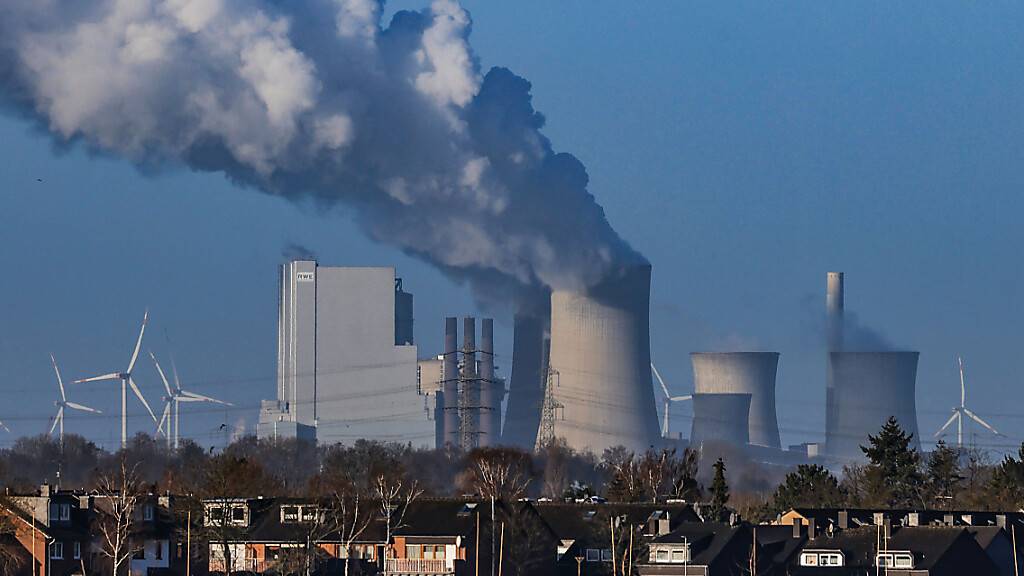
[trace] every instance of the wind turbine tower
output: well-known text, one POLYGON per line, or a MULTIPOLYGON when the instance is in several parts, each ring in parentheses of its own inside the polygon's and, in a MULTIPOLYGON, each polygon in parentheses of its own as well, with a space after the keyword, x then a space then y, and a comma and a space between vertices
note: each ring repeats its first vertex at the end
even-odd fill
POLYGON ((174 449, 179 448, 180 431, 179 416, 180 402, 210 402, 232 407, 230 403, 181 389, 177 371, 172 362, 174 386, 172 387, 154 354, 150 350, 150 355, 165 387, 167 394, 164 398, 165 406, 157 430, 163 430, 169 445, 173 442, 174 449), (173 404, 173 418, 170 412, 173 404), (165 421, 167 428, 164 430, 165 421))
POLYGON ((935 433, 934 437, 938 438, 942 436, 950 425, 955 421, 957 422, 957 448, 963 448, 963 431, 964 419, 968 418, 976 422, 997 436, 1002 434, 965 406, 965 388, 964 365, 961 357, 958 357, 958 365, 959 369, 961 393, 960 398, 960 405, 953 408, 953 413, 943 426, 935 433))
POLYGON ((61 375, 53 354, 51 354, 51 359, 56 375, 61 397, 60 401, 55 402, 58 410, 48 434, 52 435, 55 429, 59 427, 59 440, 62 447, 64 442, 64 421, 65 409, 71 409, 98 414, 102 413, 101 411, 78 403, 67 401, 66 394, 61 375))
POLYGON ((143 337, 148 320, 148 310, 146 310, 144 316, 140 332, 127 368, 124 372, 116 372, 74 381, 78 383, 112 380, 120 380, 121 384, 121 447, 125 448, 127 444, 127 389, 130 385, 133 392, 144 406, 155 424, 157 420, 154 413, 138 387, 132 378, 132 374, 139 354, 143 337))
POLYGON ((693 400, 693 395, 674 396, 670 395, 666 384, 654 364, 651 362, 651 368, 654 375, 658 381, 664 394, 663 405, 663 419, 661 431, 663 438, 669 438, 669 410, 672 402, 693 400))

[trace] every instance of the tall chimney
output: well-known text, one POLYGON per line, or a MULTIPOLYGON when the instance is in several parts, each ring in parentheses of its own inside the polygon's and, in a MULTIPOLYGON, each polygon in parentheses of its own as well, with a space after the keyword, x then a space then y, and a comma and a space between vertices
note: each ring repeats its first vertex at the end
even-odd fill
POLYGON ((461 379, 462 380, 461 427, 462 443, 463 449, 469 450, 477 446, 479 442, 480 422, 480 381, 477 374, 476 357, 476 330, 474 317, 465 317, 463 325, 463 363, 461 379))
POLYGON ((827 290, 826 299, 828 342, 828 348, 831 352, 843 349, 842 326, 844 303, 844 272, 827 272, 827 290))
POLYGON ((494 376, 493 329, 493 319, 485 318, 481 323, 480 359, 479 363, 480 371, 479 377, 480 389, 480 411, 479 446, 492 446, 498 444, 500 433, 500 396, 494 376))
POLYGON ((460 446, 459 428, 460 420, 458 408, 458 391, 459 379, 457 337, 457 318, 448 316, 445 320, 445 332, 442 389, 443 393, 443 445, 460 446))

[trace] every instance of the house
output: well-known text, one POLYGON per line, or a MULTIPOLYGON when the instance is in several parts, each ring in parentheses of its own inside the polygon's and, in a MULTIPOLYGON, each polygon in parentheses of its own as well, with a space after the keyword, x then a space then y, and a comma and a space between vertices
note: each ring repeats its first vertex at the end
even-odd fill
POLYGON ((91 546, 90 527, 90 512, 87 499, 83 507, 84 496, 76 492, 59 490, 48 484, 43 484, 37 493, 21 495, 7 495, 2 500, 2 513, 9 528, 5 537, 16 541, 20 549, 19 555, 22 561, 16 574, 40 576, 65 576, 85 574, 91 567, 96 555, 91 546))
MULTIPOLYGON (((179 527, 185 518, 176 518, 173 504, 176 499, 170 495, 158 496, 150 494, 139 498, 133 513, 133 527, 131 533, 134 542, 135 551, 130 561, 130 576, 149 576, 154 574, 171 575, 186 575, 186 556, 189 552, 190 543, 185 541, 186 535, 179 527)), ((103 507, 101 499, 97 510, 102 513, 103 507)))
POLYGON ((669 533, 655 537, 648 546, 648 557, 636 565, 637 573, 642 576, 737 576, 750 574, 751 563, 757 561, 759 573, 765 573, 761 566, 767 567, 771 560, 771 555, 755 555, 753 533, 749 525, 709 523, 684 523, 669 533))
POLYGON ((827 530, 810 537, 788 569, 793 576, 812 575, 833 575, 837 576, 874 574, 881 568, 888 576, 949 576, 969 574, 973 576, 996 576, 1000 571, 969 531, 963 527, 943 526, 894 526, 885 524, 836 530, 827 530))
MULTIPOLYGON (((475 574, 479 571, 490 573, 492 560, 491 547, 493 543, 500 544, 498 534, 492 528, 492 510, 490 501, 482 501, 475 499, 420 499, 410 504, 393 533, 392 541, 385 563, 386 573, 390 575, 412 575, 431 576, 475 574)), ((502 503, 496 501, 493 514, 498 515, 504 512, 502 503)))

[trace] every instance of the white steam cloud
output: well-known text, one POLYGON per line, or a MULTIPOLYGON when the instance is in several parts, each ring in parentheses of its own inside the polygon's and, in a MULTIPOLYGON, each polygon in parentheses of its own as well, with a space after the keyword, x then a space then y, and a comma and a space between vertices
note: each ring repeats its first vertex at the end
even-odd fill
POLYGON ((502 68, 482 73, 468 41, 471 16, 455 0, 436 0, 424 11, 398 13, 386 26, 381 23, 382 3, 374 0, 316 0, 296 2, 265 0, 5 0, 0 7, 0 98, 8 108, 35 118, 60 141, 75 143, 149 167, 183 165, 192 169, 225 173, 236 182, 273 194, 351 208, 368 235, 425 259, 459 280, 468 280, 485 303, 527 297, 555 288, 584 288, 624 264, 642 260, 610 227, 601 208, 587 191, 586 169, 572 155, 556 153, 540 130, 545 120, 532 108, 529 82, 502 68))

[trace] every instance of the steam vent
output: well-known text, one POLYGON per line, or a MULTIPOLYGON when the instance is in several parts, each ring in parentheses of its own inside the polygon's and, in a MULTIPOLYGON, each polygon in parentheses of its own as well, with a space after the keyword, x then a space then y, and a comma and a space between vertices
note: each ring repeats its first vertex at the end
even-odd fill
POLYGON ((645 264, 630 267, 584 293, 555 291, 551 298, 550 382, 555 408, 551 413, 554 437, 564 440, 569 447, 578 450, 590 450, 599 455, 606 448, 619 445, 635 450, 644 450, 660 442, 650 366, 649 331, 649 300, 651 267, 645 264))
POLYGON ((704 352, 691 354, 696 394, 750 394, 750 401, 748 425, 750 444, 776 448, 780 448, 780 438, 777 420, 775 399, 776 377, 779 354, 774 352, 741 352, 719 353, 704 352))

